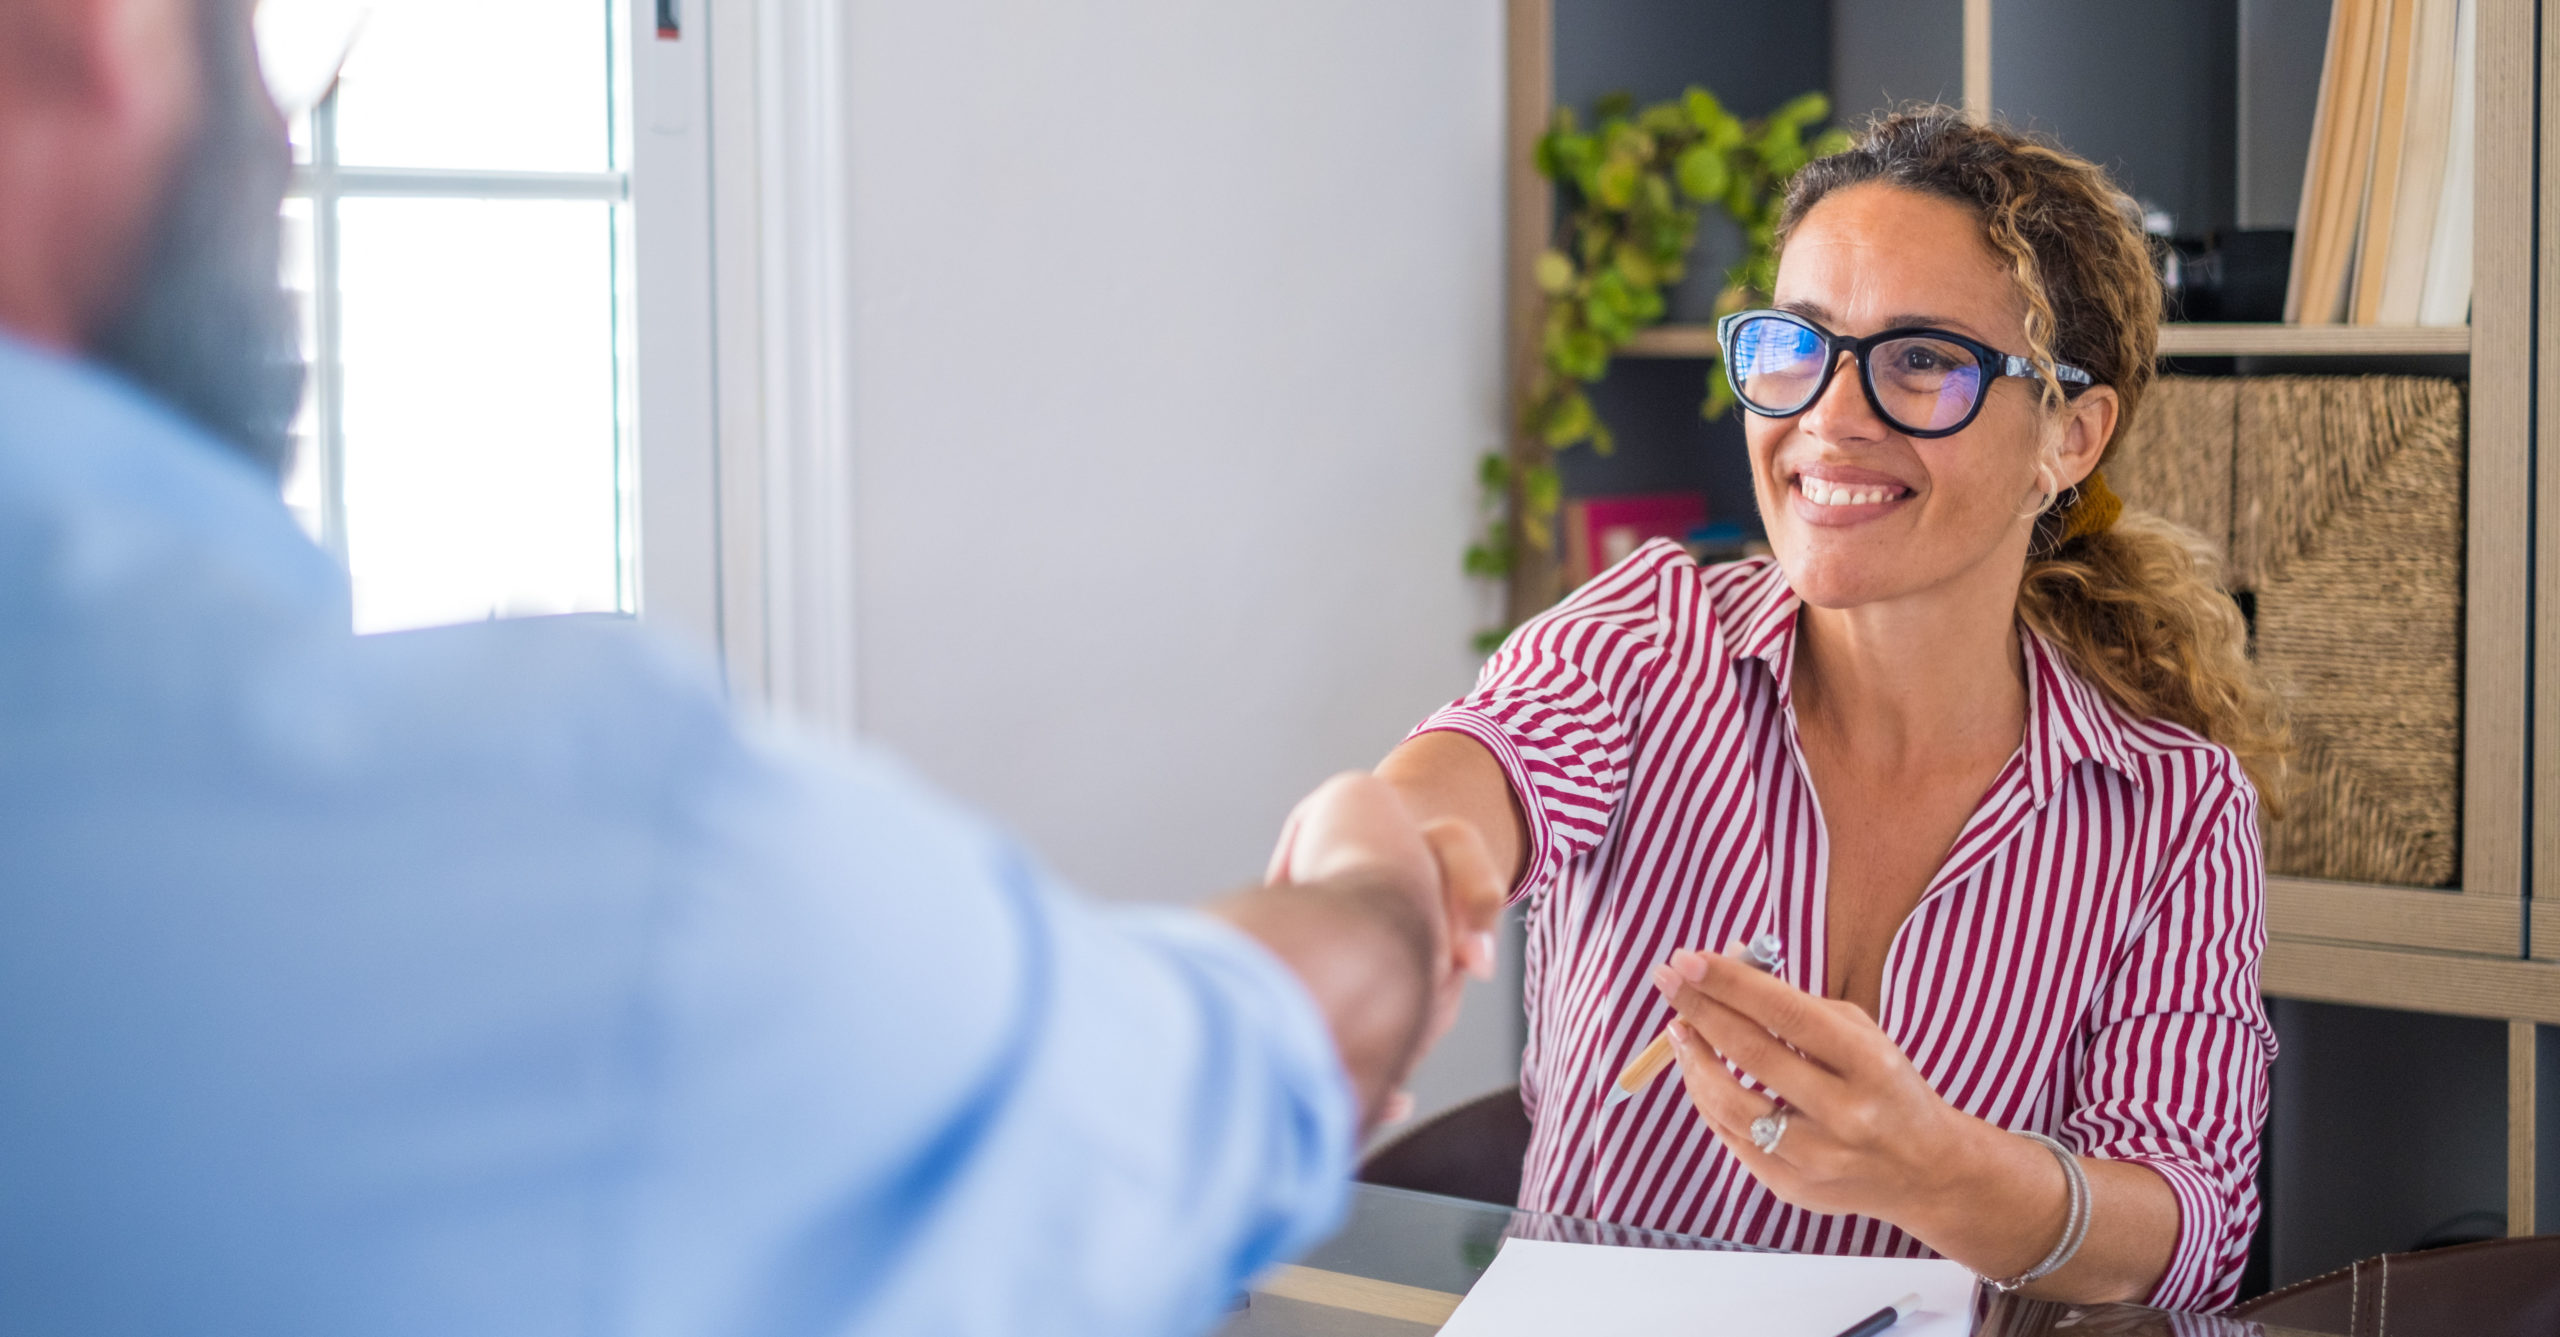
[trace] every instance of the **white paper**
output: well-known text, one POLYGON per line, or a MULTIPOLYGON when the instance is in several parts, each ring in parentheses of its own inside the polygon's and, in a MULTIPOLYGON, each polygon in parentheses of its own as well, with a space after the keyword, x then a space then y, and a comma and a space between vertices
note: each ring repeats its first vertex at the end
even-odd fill
POLYGON ((1830 1337, 1911 1292, 1922 1296, 1922 1308, 1888 1331, 1886 1337, 1964 1337, 1972 1331, 1974 1274, 1949 1261, 1602 1246, 1515 1238, 1508 1241, 1441 1331, 1441 1337, 1708 1337, 1830 1337))

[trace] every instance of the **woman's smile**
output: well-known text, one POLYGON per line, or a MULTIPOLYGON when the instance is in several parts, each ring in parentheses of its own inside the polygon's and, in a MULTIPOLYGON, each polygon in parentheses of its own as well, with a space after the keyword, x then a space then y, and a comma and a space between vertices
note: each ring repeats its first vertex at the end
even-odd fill
POLYGON ((1827 527, 1844 527, 1866 523, 1892 513, 1918 496, 1917 490, 1886 473, 1843 465, 1813 464, 1796 469, 1789 478, 1790 507, 1796 517, 1809 524, 1827 527))

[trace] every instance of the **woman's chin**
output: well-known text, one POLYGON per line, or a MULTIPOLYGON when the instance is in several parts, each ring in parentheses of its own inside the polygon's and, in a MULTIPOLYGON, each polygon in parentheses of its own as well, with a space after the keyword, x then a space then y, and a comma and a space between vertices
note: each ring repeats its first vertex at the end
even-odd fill
POLYGON ((1915 583, 1912 565, 1887 553, 1839 551, 1843 545, 1815 542, 1777 547, 1776 556, 1792 590, 1807 604, 1826 609, 1849 608, 1888 599, 1908 591, 1915 583))

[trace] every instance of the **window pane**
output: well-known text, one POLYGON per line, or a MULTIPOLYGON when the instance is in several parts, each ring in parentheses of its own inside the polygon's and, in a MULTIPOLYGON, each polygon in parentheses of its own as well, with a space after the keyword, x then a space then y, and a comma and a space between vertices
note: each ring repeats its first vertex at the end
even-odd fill
POLYGON ((282 204, 282 281, 299 314, 299 346, 306 370, 301 401, 290 430, 290 452, 283 484, 283 497, 298 522, 315 541, 321 540, 324 478, 319 453, 317 405, 318 376, 315 289, 316 264, 313 202, 306 198, 289 198, 282 204))
POLYGON ((336 94, 338 161, 361 166, 538 171, 605 171, 611 168, 608 32, 610 0, 412 0, 379 5, 344 68, 336 94))
POLYGON ((604 202, 352 199, 339 203, 346 530, 358 630, 371 631, 510 615, 627 610, 616 414, 613 205, 604 202))

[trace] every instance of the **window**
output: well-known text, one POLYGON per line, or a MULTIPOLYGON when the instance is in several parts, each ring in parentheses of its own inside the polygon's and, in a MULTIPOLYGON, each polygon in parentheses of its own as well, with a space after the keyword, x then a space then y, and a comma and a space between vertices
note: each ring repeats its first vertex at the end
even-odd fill
POLYGON ((636 471, 626 12, 611 0, 440 0, 376 6, 331 95, 293 125, 297 168, 286 210, 287 282, 302 302, 310 375, 285 495, 308 531, 348 565, 360 632, 551 612, 637 612, 636 471))

